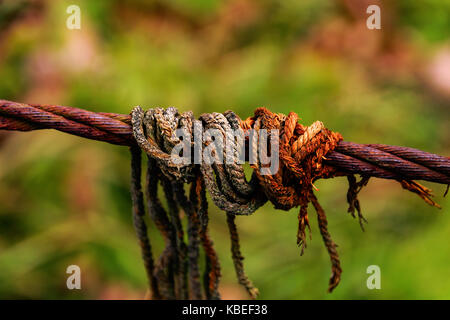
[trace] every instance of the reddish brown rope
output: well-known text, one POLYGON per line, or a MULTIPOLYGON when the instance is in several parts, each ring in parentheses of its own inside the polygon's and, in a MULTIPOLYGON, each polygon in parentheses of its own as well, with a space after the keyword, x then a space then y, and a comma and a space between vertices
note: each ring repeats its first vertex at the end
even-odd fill
MULTIPOLYGON (((402 179, 430 181, 445 184, 450 184, 450 159, 445 157, 410 148, 375 144, 366 145, 349 142, 340 141, 335 150, 325 154, 325 163, 338 169, 344 174, 358 174, 387 179, 404 180, 402 179)), ((0 100, 0 130, 28 131, 42 129, 54 129, 85 138, 121 145, 130 146, 135 144, 132 133, 130 115, 107 113, 97 113, 75 108, 51 105, 31 105, 4 100, 0 100)))

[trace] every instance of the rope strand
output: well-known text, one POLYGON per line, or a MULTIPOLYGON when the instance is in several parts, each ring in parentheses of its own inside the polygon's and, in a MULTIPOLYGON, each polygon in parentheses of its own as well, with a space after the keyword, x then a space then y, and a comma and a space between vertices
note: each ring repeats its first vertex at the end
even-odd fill
POLYGON ((141 248, 142 256, 152 294, 152 299, 160 299, 161 297, 159 292, 157 279, 154 275, 154 263, 151 245, 147 233, 147 228, 144 219, 145 213, 142 190, 141 189, 141 150, 135 147, 130 147, 131 157, 131 192, 133 208, 133 219, 136 232, 139 242, 141 248))

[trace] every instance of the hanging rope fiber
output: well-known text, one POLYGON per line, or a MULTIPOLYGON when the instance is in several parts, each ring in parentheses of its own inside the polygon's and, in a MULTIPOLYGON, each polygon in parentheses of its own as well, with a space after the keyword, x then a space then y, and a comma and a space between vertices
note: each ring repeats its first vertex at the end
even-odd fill
MULTIPOLYGON (((219 260, 208 232, 208 204, 205 191, 208 191, 215 205, 226 213, 231 242, 231 252, 238 280, 252 298, 257 298, 258 290, 248 278, 244 270, 243 261, 235 219, 236 215, 250 215, 269 200, 277 209, 286 210, 298 207, 297 245, 301 247, 301 255, 306 247, 309 227, 308 207, 310 202, 317 213, 319 230, 331 261, 331 274, 328 291, 332 291, 339 283, 342 271, 336 245, 328 230, 326 215, 315 194, 314 180, 346 176, 349 184, 347 195, 348 211, 353 217, 357 216, 362 229, 366 221, 361 212, 358 194, 372 177, 396 180, 403 188, 416 194, 429 204, 440 208, 433 200, 431 190, 413 180, 423 180, 447 185, 447 193, 450 182, 450 158, 437 155, 411 148, 376 144, 359 144, 343 141, 341 134, 328 130, 319 120, 307 127, 299 123, 297 114, 292 112, 287 115, 273 113, 265 108, 257 108, 252 117, 242 120, 233 112, 203 114, 197 120, 191 112, 179 113, 175 107, 144 110, 136 106, 129 115, 90 112, 82 109, 51 105, 33 105, 0 100, 0 130, 29 131, 43 129, 53 129, 86 138, 129 147, 131 154, 131 191, 133 207, 133 219, 153 299, 220 299, 218 288, 221 275, 219 260), (179 128, 191 136, 201 135, 201 148, 210 148, 216 139, 205 134, 207 130, 215 130, 222 140, 237 142, 232 130, 242 132, 245 138, 230 149, 224 148, 222 156, 234 156, 244 149, 244 161, 250 161, 253 172, 251 178, 247 181, 242 163, 236 162, 175 161, 171 152, 183 141, 175 134, 179 128), (267 165, 259 160, 275 150, 262 151, 256 147, 263 140, 262 131, 270 132, 268 139, 279 143, 279 166, 277 171, 270 174, 262 174, 267 165), (151 220, 165 241, 165 247, 160 256, 154 260, 145 217, 146 206, 151 220), (141 182, 142 150, 147 156, 147 170, 144 195, 141 182), (201 248, 204 252, 205 262, 202 277, 199 258, 201 248), (160 184, 167 202, 167 208, 163 206, 158 193, 160 184), (187 220, 187 228, 183 228, 182 211, 187 220), (356 174, 362 176, 358 182, 356 174)), ((197 141, 187 141, 195 159, 197 141)), ((215 160, 220 156, 216 149, 212 154, 215 160)))

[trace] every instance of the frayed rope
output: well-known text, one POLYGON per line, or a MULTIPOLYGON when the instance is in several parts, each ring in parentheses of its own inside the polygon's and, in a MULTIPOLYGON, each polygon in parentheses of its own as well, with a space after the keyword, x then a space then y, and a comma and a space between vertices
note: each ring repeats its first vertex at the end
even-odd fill
MULTIPOLYGON (((136 147, 131 147, 132 159, 132 194, 135 224, 153 299, 220 299, 218 288, 221 275, 219 261, 208 233, 208 204, 206 198, 206 189, 216 206, 226 212, 230 235, 232 256, 238 280, 252 298, 256 298, 259 292, 244 272, 243 259, 240 249, 239 238, 235 220, 235 215, 250 215, 269 200, 278 209, 287 210, 300 206, 298 217, 297 243, 303 253, 307 243, 306 229, 309 229, 308 204, 312 203, 317 215, 320 233, 331 260, 332 270, 328 289, 329 293, 339 284, 342 271, 336 245, 331 238, 325 213, 314 193, 314 181, 323 178, 332 178, 338 176, 347 176, 349 184, 347 199, 349 206, 348 211, 355 217, 355 211, 362 229, 365 221, 362 213, 357 195, 370 179, 363 175, 359 183, 353 175, 341 171, 324 163, 327 153, 333 150, 343 138, 340 134, 328 130, 319 120, 307 128, 298 122, 298 115, 292 112, 287 115, 273 113, 264 108, 257 108, 253 116, 243 121, 233 112, 202 114, 198 120, 194 118, 192 112, 179 113, 176 108, 155 108, 145 112, 138 106, 132 110, 131 120, 134 137, 138 145, 148 156, 146 191, 149 215, 167 244, 158 260, 154 261, 144 218, 144 200, 141 188, 141 151, 136 147), (260 137, 252 139, 249 130, 258 133, 260 129, 277 130, 278 136, 268 136, 279 141, 279 168, 275 174, 261 174, 262 165, 257 154, 251 166, 254 170, 250 181, 246 179, 243 165, 238 163, 175 163, 171 154, 173 148, 181 142, 175 133, 177 129, 183 129, 193 136, 198 130, 214 129, 222 135, 223 141, 232 140, 236 142, 231 130, 241 130, 245 137, 246 160, 250 159, 249 148, 259 143, 260 137), (200 245, 205 253, 205 266, 202 281, 200 274, 200 245), (158 184, 161 184, 167 201, 167 209, 162 205, 158 195, 158 184), (187 216, 187 244, 182 222, 182 211, 187 216), (184 187, 185 183, 190 185, 189 194, 184 187)), ((397 179, 406 190, 416 193, 429 204, 438 207, 431 197, 431 191, 414 181, 397 179)), ((234 142, 234 149, 222 151, 237 154, 242 146, 234 142)), ((207 148, 212 141, 203 136, 202 145, 207 148)), ((191 144, 194 150, 194 140, 191 144)))

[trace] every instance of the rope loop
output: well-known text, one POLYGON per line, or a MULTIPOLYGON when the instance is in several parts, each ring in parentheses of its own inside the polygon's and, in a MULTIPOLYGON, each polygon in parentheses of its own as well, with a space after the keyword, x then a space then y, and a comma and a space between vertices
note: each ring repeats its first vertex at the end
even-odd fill
POLYGON ((172 179, 177 179, 188 183, 193 181, 196 166, 200 167, 208 189, 218 207, 227 212, 249 215, 266 202, 266 197, 279 209, 287 210, 305 203, 314 181, 318 179, 331 176, 336 169, 323 165, 324 156, 336 147, 342 136, 325 128, 322 122, 317 121, 307 128, 297 122, 298 116, 292 112, 287 116, 273 113, 265 108, 256 109, 254 116, 243 121, 233 112, 202 114, 198 121, 193 118, 192 112, 179 113, 177 109, 172 107, 166 109, 156 108, 144 112, 139 106, 132 110, 133 134, 139 146, 158 163, 163 173, 172 179), (267 139, 279 141, 277 145, 279 156, 271 160, 279 162, 277 170, 271 174, 263 174, 262 170, 268 166, 261 162, 261 157, 276 151, 259 148, 262 142, 261 131, 270 132, 267 139), (189 158, 175 154, 171 151, 182 142, 177 134, 177 129, 182 129, 190 140, 190 146, 197 158, 189 151, 189 158), (250 181, 245 180, 244 161, 250 161, 254 173, 250 181), (205 151, 215 143, 217 148, 211 148, 211 159, 205 158, 205 151), (197 134, 202 136, 199 141, 194 140, 197 134), (265 196, 260 197, 261 190, 265 196))
MULTIPOLYGON (((191 112, 179 113, 176 108, 156 108, 145 111, 136 106, 130 115, 134 138, 141 149, 145 151, 149 159, 148 184, 153 191, 149 193, 150 215, 167 242, 166 248, 152 271, 148 271, 151 282, 162 298, 182 298, 187 296, 196 299, 203 298, 200 285, 198 260, 200 242, 205 252, 206 260, 204 279, 205 298, 219 299, 218 284, 220 276, 220 267, 212 242, 207 233, 208 220, 205 190, 209 193, 215 205, 226 213, 231 242, 232 257, 238 279, 253 299, 259 293, 244 271, 235 217, 239 215, 250 215, 269 200, 277 209, 288 210, 299 206, 297 240, 302 255, 307 244, 307 228, 310 232, 308 206, 311 203, 317 214, 319 230, 331 261, 331 275, 328 288, 330 292, 338 285, 342 271, 336 245, 330 236, 326 215, 314 192, 318 190, 314 185, 315 180, 345 175, 350 186, 347 193, 348 211, 355 217, 355 210, 362 229, 366 220, 362 215, 357 193, 369 182, 369 176, 364 175, 358 183, 353 174, 328 165, 326 159, 343 139, 342 135, 326 128, 322 122, 317 121, 308 126, 300 125, 298 115, 292 111, 287 115, 272 112, 265 108, 257 108, 252 116, 242 121, 232 110, 221 113, 203 113, 197 121, 191 112), (168 201, 170 215, 166 214, 156 194, 158 181, 162 182, 168 201), (184 244, 182 224, 178 209, 183 208, 188 217, 188 245, 184 244), (253 171, 249 181, 243 165, 247 161, 253 171), (192 184, 189 198, 184 193, 183 183, 192 184), (188 283, 184 283, 183 272, 189 274, 188 283)), ((417 194, 429 204, 437 206, 431 199, 431 191, 416 182, 395 177, 404 188, 417 194)), ((150 246, 146 245, 143 255, 148 256, 150 246)), ((137 234, 144 240, 141 227, 137 234)), ((373 149, 379 153, 384 151, 373 149)))

